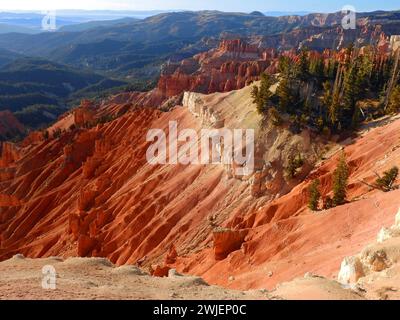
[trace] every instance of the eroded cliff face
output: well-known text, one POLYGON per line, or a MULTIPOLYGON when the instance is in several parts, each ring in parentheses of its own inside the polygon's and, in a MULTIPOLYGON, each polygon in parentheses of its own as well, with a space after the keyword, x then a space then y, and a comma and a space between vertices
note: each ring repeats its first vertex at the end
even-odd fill
POLYGON ((228 40, 222 40, 216 48, 206 52, 198 54, 191 58, 185 59, 179 62, 169 62, 164 65, 156 88, 150 92, 144 93, 134 92, 136 93, 122 94, 112 100, 115 101, 128 103, 138 107, 158 107, 162 109, 169 109, 179 103, 182 95, 185 91, 189 91, 202 93, 227 92, 243 88, 252 82, 258 80, 261 73, 265 71, 269 68, 274 68, 270 71, 275 71, 275 59, 278 53, 272 49, 264 49, 256 45, 249 44, 246 40, 236 39, 230 39, 228 40), (172 97, 177 97, 177 99, 170 101, 172 97))
POLYGON ((201 275, 210 283, 241 289, 271 287, 310 271, 330 277, 336 275, 342 259, 359 251, 359 247, 371 241, 382 226, 391 223, 398 192, 384 193, 369 190, 359 179, 371 182, 375 177, 373 171, 382 172, 397 163, 400 151, 399 120, 392 123, 373 123, 356 139, 340 146, 327 144, 306 130, 295 135, 284 126, 278 128, 263 122, 252 102, 250 86, 233 92, 206 94, 186 92, 182 104, 166 113, 153 108, 127 108, 126 100, 115 97, 113 101, 90 107, 93 112, 89 118, 77 116, 72 112, 61 119, 52 128, 66 128, 59 137, 51 136, 47 139, 30 137, 19 145, 4 145, 0 162, 0 259, 4 260, 19 252, 33 258, 55 256, 107 257, 115 264, 137 264, 149 269, 155 276, 165 276, 172 267, 180 272, 201 275), (204 128, 251 129, 255 130, 255 171, 249 176, 236 176, 233 164, 150 165, 146 158, 146 152, 151 143, 145 140, 149 129, 162 129, 168 136, 170 121, 177 121, 179 130, 189 128, 195 130, 199 138, 204 128), (331 191, 332 175, 341 146, 346 153, 351 171, 349 198, 352 202, 344 206, 313 214, 307 209, 308 187, 313 178, 320 178, 322 193, 327 196, 331 191), (287 179, 283 173, 289 157, 299 153, 307 160, 295 179, 287 179), (119 116, 103 124, 92 122, 108 113, 119 116), (84 121, 77 126, 75 120, 84 121))
MULTIPOLYGON (((161 274, 183 256, 190 257, 193 252, 211 247, 215 238, 215 252, 210 254, 210 259, 223 259, 241 246, 248 231, 231 231, 232 235, 218 242, 218 230, 239 213, 248 213, 278 194, 275 190, 266 191, 268 183, 285 184, 289 190, 290 183, 273 173, 281 169, 265 166, 266 150, 256 150, 256 172, 246 176, 235 176, 235 164, 185 165, 150 165, 146 159, 146 152, 151 142, 146 141, 147 131, 152 128, 163 129, 168 134, 170 121, 177 121, 179 130, 188 128, 196 130, 200 140, 203 128, 252 128, 257 132, 256 141, 267 136, 260 129, 261 121, 250 96, 251 86, 231 93, 206 95, 186 93, 184 106, 175 108, 169 112, 162 112, 152 108, 131 111, 107 123, 95 125, 93 121, 98 115, 86 117, 82 106, 53 126, 58 129, 73 121, 77 121, 73 127, 63 131, 59 137, 51 136, 47 139, 27 138, 20 146, 6 145, 3 149, 0 172, 1 215, 0 258, 5 259, 18 252, 31 257, 42 257, 58 255, 106 257, 116 264, 137 263, 149 267, 161 274), (172 243, 176 249, 171 249, 172 243)), ((309 146, 307 137, 290 135, 286 129, 282 129, 287 146, 302 144, 306 150, 309 146)), ((273 136, 280 134, 276 129, 270 129, 270 152, 276 153, 283 145, 283 140, 277 143, 273 136)), ((104 106, 92 107, 92 112, 104 113, 104 106)), ((115 110, 117 104, 113 104, 110 109, 115 110)), ((287 154, 283 153, 279 157, 285 158, 287 154)))
MULTIPOLYGON (((279 283, 301 276, 308 272, 322 275, 336 280, 341 263, 344 258, 358 253, 364 246, 374 241, 378 232, 383 226, 387 228, 393 224, 393 220, 398 208, 398 190, 387 193, 371 189, 361 181, 372 183, 376 178, 374 172, 380 173, 398 164, 400 136, 397 129, 400 119, 386 125, 384 121, 373 124, 355 141, 348 141, 344 148, 350 169, 349 198, 350 203, 333 209, 313 213, 307 208, 308 188, 312 180, 318 177, 321 181, 321 193, 329 196, 332 186, 332 174, 341 151, 334 148, 325 156, 328 160, 321 162, 305 181, 297 185, 287 194, 253 209, 251 213, 245 210, 234 212, 224 226, 230 230, 249 230, 240 250, 233 252, 224 260, 215 262, 210 259, 211 249, 207 249, 188 259, 178 260, 178 265, 193 273, 200 274, 208 281, 232 288, 272 288, 279 283)), ((384 239, 390 232, 385 228, 380 238, 384 239)))

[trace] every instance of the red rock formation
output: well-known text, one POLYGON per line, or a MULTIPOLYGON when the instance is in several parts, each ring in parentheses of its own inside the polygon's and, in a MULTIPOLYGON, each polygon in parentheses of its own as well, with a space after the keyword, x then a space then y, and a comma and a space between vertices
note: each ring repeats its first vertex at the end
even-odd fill
POLYGON ((259 75, 270 67, 276 57, 276 52, 273 50, 261 50, 257 46, 249 44, 245 40, 235 39, 233 40, 222 40, 219 47, 184 60, 178 64, 170 63, 164 67, 158 83, 157 88, 147 93, 139 93, 123 94, 109 101, 114 103, 129 102, 133 106, 159 107, 171 97, 183 94, 184 91, 191 91, 203 93, 225 92, 240 89, 252 82, 259 79, 259 75))
MULTIPOLYGON (((343 258, 358 251, 360 246, 370 242, 384 223, 392 224, 393 217, 388 214, 397 205, 398 191, 391 193, 370 192, 358 179, 374 180, 373 170, 381 172, 395 164, 400 152, 398 121, 372 131, 345 149, 351 170, 349 200, 363 195, 365 199, 318 214, 310 213, 307 208, 307 190, 311 180, 319 176, 323 194, 328 195, 331 189, 331 176, 336 164, 336 158, 326 161, 303 183, 292 189, 290 193, 271 202, 251 198, 253 186, 227 177, 221 166, 150 166, 145 159, 148 144, 145 140, 148 128, 167 128, 169 120, 178 120, 182 127, 200 129, 198 122, 184 107, 165 113, 152 109, 133 111, 99 127, 63 133, 61 137, 29 145, 21 149, 17 158, 7 156, 7 163, 14 171, 15 178, 1 181, 0 194, 5 195, 0 202, 0 259, 6 259, 18 252, 30 257, 62 256, 104 256, 116 264, 133 263, 147 256, 142 264, 149 266, 164 260, 165 264, 160 265, 153 274, 165 276, 171 264, 181 272, 202 275, 208 282, 241 289, 270 287, 310 271, 321 273, 328 276, 337 271, 343 258), (87 160, 95 155, 102 159, 100 169, 85 177, 82 173, 87 160), (216 223, 227 229, 223 232, 212 232, 216 223), (240 280, 228 282, 229 274, 240 280), (266 277, 266 271, 273 271, 274 276, 266 277), (177 257, 176 248, 184 254, 177 257), (210 213, 215 217, 211 226, 210 213)), ((12 148, 5 153, 13 155, 12 148)))
POLYGON ((78 241, 77 255, 80 257, 84 257, 88 256, 90 252, 94 249, 97 244, 97 240, 85 235, 80 235, 78 241))
POLYGON ((19 151, 13 143, 5 142, 1 142, 1 147, 0 168, 5 168, 10 166, 16 162, 20 157, 19 151))
MULTIPOLYGON (((133 109, 114 120, 91 128, 84 127, 63 132, 59 138, 50 138, 45 141, 26 141, 23 147, 4 144, 0 161, 0 234, 0 261, 19 253, 31 257, 66 256, 102 256, 119 265, 141 261, 145 267, 165 262, 154 269, 154 274, 165 277, 171 264, 180 272, 201 275, 210 283, 243 289, 271 287, 312 270, 328 276, 337 271, 342 258, 358 251, 359 246, 370 242, 386 221, 391 224, 393 219, 389 214, 398 203, 399 190, 389 193, 372 192, 358 180, 374 181, 374 171, 381 172, 399 163, 400 149, 399 120, 381 128, 374 129, 345 149, 351 170, 349 196, 350 204, 316 214, 307 210, 308 186, 313 179, 320 178, 322 192, 325 197, 331 192, 332 174, 337 162, 337 157, 327 160, 302 183, 290 189, 288 195, 278 196, 280 185, 263 185, 263 175, 270 172, 258 172, 251 181, 232 179, 221 165, 150 165, 146 159, 146 151, 150 143, 145 140, 148 130, 154 128, 168 130, 169 121, 178 121, 180 127, 201 130, 201 122, 186 108, 175 108, 168 113, 152 108, 133 109), (273 194, 270 198, 253 198, 264 189, 270 189, 273 194), (237 281, 228 282, 229 275, 234 275, 237 281), (273 272, 273 277, 266 276, 267 271, 273 272), (218 225, 221 231, 214 232, 218 225)), ((213 65, 210 78, 199 76, 194 83, 198 86, 227 89, 246 83, 258 69, 266 66, 264 60, 231 62, 215 59, 216 55, 225 56, 223 51, 214 51, 211 60, 207 53, 199 58, 203 68, 213 65)), ((145 99, 138 94, 132 93, 114 97, 109 106, 112 115, 123 109, 131 99, 145 99)), ((104 102, 95 112, 95 117, 106 113, 108 104, 104 102)), ((231 94, 214 95, 218 99, 231 94)), ((296 58, 294 52, 288 52, 289 57, 296 58)), ((190 68, 192 64, 184 64, 184 68, 190 68)))
POLYGON ((171 270, 171 268, 167 266, 159 266, 157 265, 153 270, 151 274, 152 276, 157 277, 167 277, 169 273, 169 270, 171 270))
POLYGON ((38 131, 32 131, 34 132, 30 132, 29 134, 24 140, 22 144, 22 146, 28 146, 34 144, 38 144, 44 141, 44 136, 42 132, 38 131))
POLYGON ((167 265, 173 264, 175 263, 178 256, 176 249, 174 245, 171 245, 167 255, 166 255, 164 264, 167 265))
POLYGON ((221 229, 223 230, 218 230, 213 232, 214 255, 216 260, 222 260, 226 258, 229 254, 237 250, 239 250, 243 243, 247 232, 242 230, 235 231, 237 230, 221 229))
POLYGON ((0 195, 0 207, 9 207, 18 206, 21 204, 18 198, 13 195, 1 194, 0 195))
POLYGON ((90 124, 94 121, 95 117, 95 115, 94 106, 92 102, 88 100, 82 100, 81 105, 73 111, 74 117, 74 121, 75 125, 79 127, 84 126, 90 124))

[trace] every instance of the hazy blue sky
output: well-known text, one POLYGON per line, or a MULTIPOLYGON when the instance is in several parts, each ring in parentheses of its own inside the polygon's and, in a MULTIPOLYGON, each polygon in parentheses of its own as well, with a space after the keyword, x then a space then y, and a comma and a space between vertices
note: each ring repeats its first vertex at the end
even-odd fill
POLYGON ((187 9, 191 10, 212 9, 227 11, 236 11, 249 12, 254 10, 267 11, 302 11, 325 12, 339 11, 345 5, 353 5, 357 11, 387 10, 400 9, 400 0, 394 0, 375 1, 367 0, 348 0, 344 1, 338 0, 321 0, 317 1, 313 0, 292 1, 286 0, 231 0, 227 1, 221 0, 121 0, 0 0, 0 11, 16 9, 21 10, 26 10, 77 9, 81 9, 148 10, 187 9))

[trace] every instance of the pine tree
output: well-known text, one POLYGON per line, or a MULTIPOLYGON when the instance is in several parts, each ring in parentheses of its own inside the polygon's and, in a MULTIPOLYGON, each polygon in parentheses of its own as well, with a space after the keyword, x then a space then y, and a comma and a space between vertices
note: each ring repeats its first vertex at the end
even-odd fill
POLYGON ((328 64, 327 68, 325 68, 324 76, 330 79, 334 79, 337 72, 338 66, 338 62, 332 59, 330 59, 328 63, 328 64))
POLYGON ((309 188, 309 205, 308 203, 309 208, 313 211, 317 211, 318 210, 318 206, 321 195, 320 190, 319 192, 320 180, 318 179, 315 180, 314 179, 309 188))
POLYGON ((333 201, 333 205, 336 206, 344 204, 346 202, 347 190, 348 179, 349 173, 348 166, 346 160, 345 153, 343 152, 340 157, 338 165, 336 169, 333 174, 333 190, 334 194, 333 201))
POLYGON ((376 180, 376 184, 384 191, 387 192, 392 190, 393 189, 393 185, 397 178, 399 173, 399 171, 398 167, 395 166, 389 170, 384 172, 383 177, 379 178, 376 180))
POLYGON ((309 60, 309 53, 307 49, 303 48, 300 54, 298 68, 297 66, 296 78, 303 81, 307 81, 309 78, 310 74, 309 69, 310 65, 309 60))
POLYGON ((309 73, 313 76, 317 78, 318 80, 322 80, 325 76, 324 69, 324 61, 322 57, 318 57, 313 59, 310 61, 310 67, 309 73))
POLYGON ((344 107, 345 109, 353 111, 355 108, 356 103, 358 95, 358 89, 356 81, 357 77, 357 70, 355 65, 354 65, 350 67, 350 69, 345 73, 344 84, 344 92, 343 97, 344 107))
POLYGON ((261 82, 260 87, 259 89, 256 85, 252 88, 251 95, 253 99, 253 104, 254 102, 257 106, 257 110, 259 114, 265 114, 265 113, 268 109, 268 104, 273 92, 269 91, 272 84, 272 80, 271 78, 268 74, 264 73, 261 76, 261 82))
POLYGON ((282 78, 277 88, 276 93, 279 98, 279 108, 281 112, 288 112, 292 102, 292 98, 291 91, 289 85, 289 80, 286 78, 282 78))
POLYGON ((257 110, 260 102, 259 90, 258 86, 253 86, 252 90, 251 91, 251 96, 253 100, 253 103, 257 105, 257 110))
POLYGON ((332 102, 329 108, 328 113, 329 120, 331 124, 332 127, 335 127, 337 124, 340 126, 340 123, 338 124, 339 120, 340 109, 339 98, 339 94, 336 90, 333 95, 332 98, 332 102))
POLYGON ((399 112, 400 108, 400 85, 397 85, 392 92, 390 97, 388 106, 386 112, 388 114, 395 114, 399 112))
POLYGON ((268 118, 274 126, 280 126, 282 123, 282 119, 278 111, 275 107, 271 107, 268 111, 268 118))
POLYGON ((328 110, 332 103, 331 82, 329 81, 325 81, 323 84, 324 96, 323 94, 322 102, 323 106, 328 110))

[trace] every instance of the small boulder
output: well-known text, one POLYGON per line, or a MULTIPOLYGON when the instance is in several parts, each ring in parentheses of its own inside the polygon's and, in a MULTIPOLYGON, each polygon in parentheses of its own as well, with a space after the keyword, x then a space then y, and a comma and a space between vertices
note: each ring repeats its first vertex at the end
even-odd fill
POLYGON ((152 276, 157 277, 168 277, 169 275, 169 271, 171 268, 167 266, 159 266, 157 265, 154 269, 153 267, 152 276))
POLYGON ((178 277, 182 277, 183 275, 179 273, 178 273, 176 269, 170 269, 168 272, 168 276, 169 278, 178 277))
POLYGON ((359 258, 357 257, 346 257, 342 262, 340 271, 338 275, 338 281, 343 284, 347 284, 356 283, 359 279, 365 275, 364 272, 362 264, 359 258))
POLYGON ((22 254, 16 254, 11 258, 17 260, 21 260, 25 259, 25 256, 22 254))
POLYGON ((361 260, 364 265, 372 271, 377 272, 378 272, 382 271, 386 269, 391 265, 388 261, 386 252, 382 249, 376 250, 368 248, 365 248, 361 255, 361 260))
POLYGON ((392 238, 392 233, 390 229, 386 228, 382 228, 379 232, 377 237, 377 241, 378 243, 382 243, 387 240, 391 238, 392 238))

